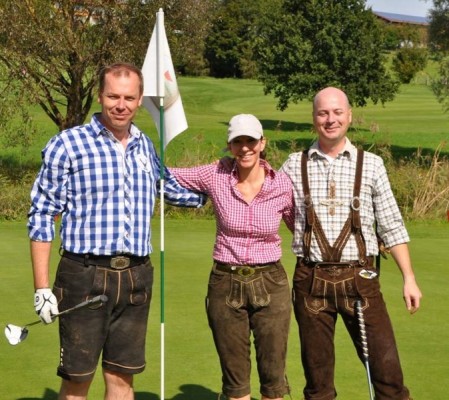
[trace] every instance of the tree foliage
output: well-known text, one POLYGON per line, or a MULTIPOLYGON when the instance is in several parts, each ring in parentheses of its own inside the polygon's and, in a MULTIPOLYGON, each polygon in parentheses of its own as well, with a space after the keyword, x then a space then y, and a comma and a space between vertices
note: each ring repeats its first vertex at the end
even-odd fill
POLYGON ((387 50, 396 50, 404 46, 409 47, 422 47, 426 45, 427 40, 426 29, 419 27, 419 29, 416 25, 404 24, 398 24, 382 23, 382 30, 384 38, 384 48, 387 50))
MULTIPOLYGON (((1 101, 0 114, 0 148, 17 148, 21 150, 25 149, 32 143, 33 137, 36 131, 33 121, 28 110, 28 102, 26 96, 22 93, 20 85, 16 81, 4 80, 0 80, 0 97, 1 101)), ((0 161, 0 174, 2 170, 0 161)), ((0 65, 0 77, 2 69, 0 65)))
POLYGON ((446 57, 440 60, 439 69, 439 76, 435 79, 432 80, 432 89, 439 103, 441 103, 445 112, 449 112, 449 57, 446 57))
POLYGON ((12 0, 1 0, 0 19, 4 21, 14 21, 14 23, 2 24, 0 28, 1 47, 0 52, 0 60, 8 69, 10 79, 19 81, 32 100, 38 103, 55 124, 61 129, 82 123, 90 109, 92 104, 99 70, 103 65, 119 59, 133 61, 133 52, 137 44, 128 38, 138 34, 136 26, 143 28, 140 34, 149 37, 148 22, 144 11, 150 7, 135 0, 123 2, 93 0, 76 2, 69 0, 58 1, 24 0, 19 2, 12 0))
POLYGON ((384 57, 382 53, 382 37, 380 29, 371 11, 366 9, 365 0, 285 0, 281 12, 269 16, 265 24, 261 24, 254 55, 258 61, 259 71, 259 79, 263 82, 266 93, 273 93, 278 100, 278 107, 283 111, 291 101, 295 103, 304 99, 311 99, 316 92, 329 85, 340 87, 345 90, 352 103, 358 106, 365 106, 368 99, 383 103, 393 99, 400 85, 387 72, 384 66, 384 57))
POLYGON ((212 23, 212 27, 206 41, 205 56, 209 64, 210 76, 222 78, 226 77, 243 78, 251 78, 255 77, 257 70, 257 61, 253 56, 253 46, 259 25, 264 15, 271 15, 272 11, 280 8, 281 0, 225 0, 220 2, 216 11, 212 23))
POLYGON ((220 5, 214 16, 212 27, 207 38, 204 55, 208 62, 210 75, 217 78, 232 77, 238 78, 247 77, 251 77, 245 70, 243 66, 243 62, 245 55, 250 49, 250 42, 251 32, 254 22, 255 9, 256 9, 254 1, 245 2, 241 0, 224 0, 220 5))
POLYGON ((205 75, 209 72, 207 63, 204 55, 206 39, 212 24, 212 18, 218 5, 217 0, 167 0, 158 2, 160 8, 163 2, 166 15, 166 29, 173 61, 176 70, 181 73, 193 76, 205 75))
POLYGON ((403 47, 397 51, 395 56, 393 59, 393 69, 396 73, 401 83, 407 84, 410 83, 417 73, 425 68, 427 64, 427 50, 423 48, 403 47))
POLYGON ((203 38, 198 40, 199 35, 204 37, 206 22, 199 22, 201 18, 206 21, 205 12, 213 0, 177 0, 153 1, 131 0, 122 1, 108 0, 62 0, 58 1, 42 0, 0 0, 0 18, 3 22, 0 26, 0 61, 8 71, 7 79, 19 82, 32 101, 40 105, 45 112, 58 127, 62 129, 83 123, 96 97, 96 88, 99 70, 106 64, 119 61, 127 61, 141 66, 145 55, 154 25, 155 15, 160 7, 165 7, 167 36, 170 40, 175 39, 175 50, 185 52, 181 56, 177 52, 172 57, 187 69, 196 43, 201 42, 203 38))
POLYGON ((429 13, 430 18, 429 35, 429 40, 431 44, 431 49, 439 60, 439 75, 432 82, 432 89, 437 99, 442 105, 445 112, 449 111, 449 33, 449 0, 433 0, 433 7, 429 13))
POLYGON ((430 22, 429 29, 429 41, 431 45, 432 50, 442 53, 447 53, 449 50, 449 0, 433 0, 433 7, 429 11, 430 22))

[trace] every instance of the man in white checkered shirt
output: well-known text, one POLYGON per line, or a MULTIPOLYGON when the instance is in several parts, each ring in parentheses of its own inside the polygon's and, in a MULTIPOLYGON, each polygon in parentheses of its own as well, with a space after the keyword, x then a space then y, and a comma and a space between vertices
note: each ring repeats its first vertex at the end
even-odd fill
POLYGON ((353 116, 347 95, 337 88, 329 87, 317 93, 313 105, 313 120, 318 139, 308 151, 291 154, 280 170, 288 174, 293 182, 296 207, 295 230, 292 248, 298 259, 293 282, 295 315, 300 329, 301 355, 306 381, 304 392, 305 399, 333 400, 337 395, 334 384, 334 335, 337 316, 341 316, 354 342, 360 358, 364 360, 358 322, 354 305, 357 300, 361 301, 366 327, 369 352, 369 367, 376 400, 405 400, 410 398, 408 389, 403 385, 403 376, 391 323, 380 291, 379 272, 373 264, 373 259, 378 255, 379 247, 375 229, 399 267, 404 281, 403 294, 407 309, 412 313, 418 310, 422 296, 414 276, 407 243, 409 238, 398 207, 392 192, 382 158, 366 151, 359 157, 363 166, 358 192, 355 183, 358 152, 346 136, 353 116), (302 161, 304 157, 306 174, 302 173, 302 161), (308 188, 302 184, 308 181, 308 188))

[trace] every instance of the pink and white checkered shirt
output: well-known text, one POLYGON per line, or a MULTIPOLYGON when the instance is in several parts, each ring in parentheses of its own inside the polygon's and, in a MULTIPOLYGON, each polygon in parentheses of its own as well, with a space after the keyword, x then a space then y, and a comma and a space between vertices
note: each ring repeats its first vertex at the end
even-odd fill
POLYGON ((266 169, 266 178, 261 190, 250 204, 246 202, 236 187, 238 180, 238 173, 234 162, 232 170, 220 163, 188 168, 169 168, 181 185, 192 190, 206 193, 213 203, 217 226, 213 257, 218 262, 236 265, 252 265, 263 264, 278 261, 281 257, 281 238, 278 232, 281 218, 293 233, 294 225, 294 205, 292 185, 286 174, 274 171, 266 161, 260 160, 261 165, 266 169))

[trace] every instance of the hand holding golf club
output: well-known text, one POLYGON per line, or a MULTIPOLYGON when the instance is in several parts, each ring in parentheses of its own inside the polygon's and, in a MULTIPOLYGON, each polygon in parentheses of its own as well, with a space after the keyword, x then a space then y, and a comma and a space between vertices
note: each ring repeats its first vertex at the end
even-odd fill
MULTIPOLYGON (((42 319, 29 323, 22 327, 11 324, 7 324, 4 331, 6 337, 8 341, 11 345, 16 345, 26 339, 28 332, 28 327, 38 324, 42 322, 45 322, 39 314, 42 319)), ((91 298, 80 303, 72 307, 58 313, 54 314, 50 311, 48 311, 48 314, 53 321, 58 317, 62 315, 67 314, 85 307, 92 306, 99 304, 103 304, 108 301, 108 297, 105 295, 98 295, 98 296, 91 298)), ((48 310, 53 310, 50 306, 48 310)), ((47 295, 44 299, 49 298, 47 295)), ((45 306, 45 300, 44 303, 42 306, 45 306)), ((36 304, 37 302, 37 295, 36 297, 36 304)), ((47 294, 49 292, 44 292, 47 294)))
POLYGON ((56 298, 52 292, 51 288, 42 288, 40 289, 36 289, 34 299, 34 304, 35 310, 42 322, 46 324, 51 324, 54 320, 54 316, 58 314, 59 312, 56 298))

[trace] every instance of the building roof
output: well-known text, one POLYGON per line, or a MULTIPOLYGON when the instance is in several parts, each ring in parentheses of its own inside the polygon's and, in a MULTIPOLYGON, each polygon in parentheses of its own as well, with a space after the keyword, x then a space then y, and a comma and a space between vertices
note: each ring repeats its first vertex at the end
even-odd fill
POLYGON ((418 25, 425 25, 425 26, 429 25, 429 21, 427 17, 413 16, 402 14, 391 13, 385 12, 376 11, 372 10, 375 15, 388 22, 397 23, 404 23, 418 25))

